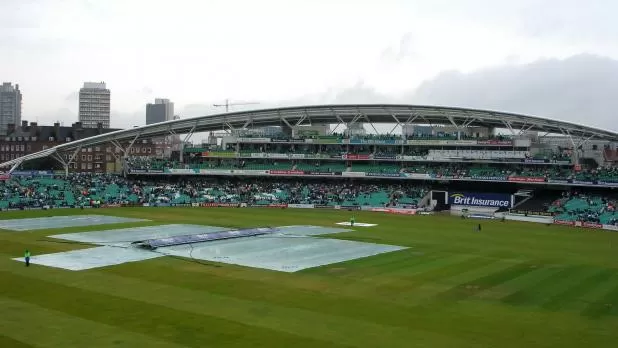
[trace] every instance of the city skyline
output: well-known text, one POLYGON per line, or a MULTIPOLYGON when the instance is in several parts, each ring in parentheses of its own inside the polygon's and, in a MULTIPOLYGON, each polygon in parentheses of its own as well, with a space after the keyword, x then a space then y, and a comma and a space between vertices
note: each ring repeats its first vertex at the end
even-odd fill
POLYGON ((84 82, 83 86, 79 91, 79 114, 78 118, 84 128, 96 128, 100 127, 105 128, 110 128, 111 91, 107 87, 105 82, 84 82))
MULTIPOLYGON (((114 91, 110 126, 123 128, 144 124, 145 105, 159 95, 174 99, 177 114, 186 117, 223 112, 211 106, 224 100, 260 102, 259 108, 284 105, 327 103, 401 103, 445 105, 499 110, 574 121, 585 119, 586 124, 616 130, 614 119, 618 101, 611 91, 618 89, 618 48, 614 43, 618 27, 611 17, 618 5, 611 1, 590 1, 583 7, 576 0, 539 2, 531 0, 499 4, 490 0, 446 1, 399 1, 365 2, 335 1, 264 1, 259 4, 247 1, 214 1, 206 3, 178 0, 172 8, 160 2, 134 0, 98 2, 71 0, 62 3, 32 0, 27 2, 0 2, 0 45, 3 51, 0 79, 18 84, 24 96, 22 117, 46 125, 58 121, 69 123, 77 119, 78 87, 83 81, 105 80, 114 91), (157 19, 166 20, 169 25, 157 27, 157 19)), ((232 110, 243 110, 254 106, 237 106, 232 110)))
POLYGON ((156 123, 168 121, 173 120, 174 116, 174 103, 169 100, 171 99, 163 98, 155 98, 154 103, 146 103, 146 125, 156 123))
POLYGON ((14 85, 9 82, 3 82, 0 86, 0 135, 7 135, 8 124, 17 124, 21 123, 22 96, 19 88, 19 84, 14 85))

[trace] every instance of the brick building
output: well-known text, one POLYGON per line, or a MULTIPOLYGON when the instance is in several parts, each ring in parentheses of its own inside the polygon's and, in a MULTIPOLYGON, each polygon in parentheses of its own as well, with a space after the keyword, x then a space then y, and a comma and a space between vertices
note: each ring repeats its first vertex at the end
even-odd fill
MULTIPOLYGON (((94 128, 84 128, 80 122, 76 122, 69 127, 65 127, 56 122, 53 126, 40 126, 34 122, 22 121, 21 125, 9 124, 7 136, 0 136, 0 162, 11 160, 25 155, 47 149, 58 145, 77 140, 118 130, 100 127, 94 128)), ((81 148, 69 166, 69 172, 87 172, 104 173, 119 172, 122 168, 121 163, 122 151, 110 143, 81 148)), ((128 156, 162 156, 165 145, 147 139, 135 141, 128 156)), ((74 151, 60 153, 67 163, 74 151)), ((121 146, 129 146, 127 142, 121 146)))

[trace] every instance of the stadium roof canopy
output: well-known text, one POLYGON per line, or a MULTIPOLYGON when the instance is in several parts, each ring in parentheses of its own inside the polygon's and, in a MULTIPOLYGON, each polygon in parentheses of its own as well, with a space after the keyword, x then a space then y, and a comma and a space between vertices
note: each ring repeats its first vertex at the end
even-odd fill
POLYGON ((552 134, 559 134, 579 138, 618 141, 618 133, 612 131, 551 119, 496 111, 450 107, 413 105, 385 104, 352 104, 350 105, 321 105, 274 108, 234 112, 174 120, 107 133, 66 143, 12 160, 0 164, 0 167, 13 166, 25 161, 94 145, 112 142, 132 142, 139 138, 145 138, 216 130, 254 128, 277 125, 297 126, 315 124, 324 124, 385 123, 405 125, 410 124, 446 125, 464 128, 477 126, 509 129, 515 136, 528 131, 536 131, 552 134))

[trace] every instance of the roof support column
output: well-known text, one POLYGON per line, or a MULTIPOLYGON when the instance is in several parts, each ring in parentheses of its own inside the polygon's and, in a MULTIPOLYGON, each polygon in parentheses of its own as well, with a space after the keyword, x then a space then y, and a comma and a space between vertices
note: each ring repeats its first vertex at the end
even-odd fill
POLYGON ((60 154, 59 156, 56 152, 54 155, 57 155, 56 159, 64 166, 65 173, 65 177, 69 176, 68 175, 68 171, 70 164, 74 162, 74 160, 79 152, 81 151, 82 147, 82 146, 77 147, 69 157, 67 161, 64 161, 64 160, 60 154))
POLYGON ((371 122, 367 116, 368 115, 363 115, 363 116, 367 122, 367 123, 371 124, 370 125, 373 129, 375 132, 377 136, 379 133, 375 127, 373 123, 374 122, 371 122))
POLYGON ((502 120, 502 122, 512 134, 514 137, 516 134, 516 133, 511 124, 509 120, 509 122, 502 120))
POLYGON ((339 122, 340 123, 336 124, 335 128, 330 132, 331 135, 335 133, 335 132, 341 124, 345 125, 345 123, 341 118, 339 115, 335 115, 335 116, 339 122))
POLYGON ((135 142, 139 137, 142 133, 139 133, 131 140, 126 148, 122 148, 121 144, 114 140, 111 141, 115 146, 121 150, 122 154, 122 158, 121 163, 123 175, 124 176, 126 177, 127 173, 127 160, 128 154, 130 151, 135 142))
POLYGON ((573 139, 573 138, 568 129, 565 129, 559 126, 559 130, 563 133, 561 134, 566 135, 568 140, 570 141, 573 148, 572 154, 572 158, 573 164, 581 164, 579 163, 580 161, 579 150, 577 145, 573 139))
POLYGON ((57 154, 59 153, 55 153, 51 156, 55 159, 62 164, 65 174, 65 179, 68 175, 68 168, 69 164, 62 158, 62 155, 57 154))
POLYGON ((184 157, 184 148, 185 144, 192 136, 197 126, 199 121, 196 121, 196 123, 190 130, 181 142, 180 147, 180 153, 179 155, 180 163, 183 163, 184 157))

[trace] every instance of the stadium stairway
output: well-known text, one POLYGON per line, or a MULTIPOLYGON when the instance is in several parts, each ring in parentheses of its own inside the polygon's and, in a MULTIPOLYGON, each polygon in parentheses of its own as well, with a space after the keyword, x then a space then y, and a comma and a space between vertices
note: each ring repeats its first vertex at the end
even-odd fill
POLYGON ((519 204, 514 207, 514 210, 522 211, 539 212, 546 212, 549 208, 553 202, 561 198, 561 192, 540 190, 534 192, 530 198, 523 201, 519 204))

